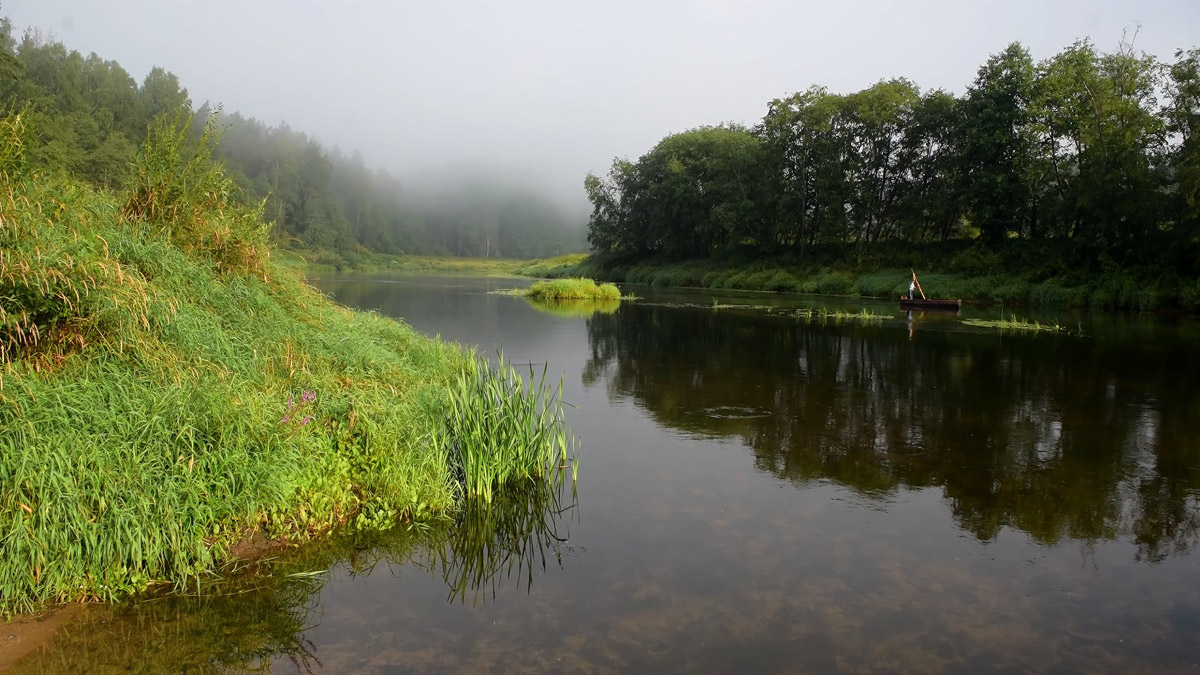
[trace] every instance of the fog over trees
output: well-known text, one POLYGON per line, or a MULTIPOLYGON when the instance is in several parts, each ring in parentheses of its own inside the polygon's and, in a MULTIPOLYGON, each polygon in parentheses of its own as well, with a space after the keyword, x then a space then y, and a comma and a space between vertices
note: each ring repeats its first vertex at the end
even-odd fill
POLYGON ((159 116, 192 115, 197 137, 209 116, 215 116, 223 133, 216 154, 233 174, 246 202, 265 201, 264 214, 273 224, 274 238, 284 246, 320 251, 370 250, 391 253, 530 258, 556 255, 584 248, 583 218, 517 183, 482 174, 430 176, 418 193, 384 170, 368 168, 359 152, 347 154, 285 124, 273 125, 205 104, 195 106, 180 78, 162 68, 153 68, 139 84, 119 63, 93 54, 86 56, 34 29, 15 37, 10 19, 2 18, 0 28, 0 107, 22 111, 37 140, 27 151, 32 165, 44 171, 64 171, 106 188, 119 188, 129 177, 130 167, 151 121, 159 116))

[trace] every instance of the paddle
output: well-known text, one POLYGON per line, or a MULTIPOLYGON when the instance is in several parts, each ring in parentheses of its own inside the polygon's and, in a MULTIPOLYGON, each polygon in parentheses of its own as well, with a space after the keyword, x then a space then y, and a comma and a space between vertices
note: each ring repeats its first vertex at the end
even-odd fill
POLYGON ((913 279, 916 283, 917 287, 921 294, 923 300, 927 299, 924 293, 920 283, 915 274, 915 270, 910 269, 913 275, 913 279))

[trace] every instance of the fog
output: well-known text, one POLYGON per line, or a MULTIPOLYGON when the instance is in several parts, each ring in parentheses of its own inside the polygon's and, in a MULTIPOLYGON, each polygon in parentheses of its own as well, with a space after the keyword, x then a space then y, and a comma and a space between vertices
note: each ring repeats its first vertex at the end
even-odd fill
POLYGON ((574 214, 587 212, 581 183, 587 171, 604 172, 615 155, 637 157, 667 133, 725 121, 754 124, 772 99, 820 83, 835 91, 854 91, 886 77, 907 76, 922 87, 962 92, 986 58, 1013 40, 1024 42, 1037 60, 1051 56, 1078 38, 1089 37, 1105 51, 1140 26, 1135 46, 1165 59, 1200 35, 1200 2, 1076 2, 774 3, 704 2, 687 3, 507 2, 470 3, 194 2, 73 2, 4 0, 2 9, 18 32, 33 25, 75 49, 118 61, 138 80, 157 64, 177 74, 196 105, 209 101, 273 125, 282 121, 348 153, 359 150, 368 166, 387 170, 410 189, 426 189, 435 177, 486 176, 548 198, 574 214))

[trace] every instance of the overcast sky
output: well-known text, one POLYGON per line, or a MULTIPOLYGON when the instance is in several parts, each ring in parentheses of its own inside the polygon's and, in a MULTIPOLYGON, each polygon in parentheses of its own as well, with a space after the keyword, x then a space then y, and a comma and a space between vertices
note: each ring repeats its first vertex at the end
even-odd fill
POLYGON ((614 155, 638 157, 667 133, 724 121, 752 124, 761 118, 769 100, 820 83, 837 92, 855 91, 886 77, 906 76, 924 87, 962 91, 988 56, 1017 39, 1039 59, 1049 57, 1076 39, 1089 36, 1103 50, 1115 48, 1124 30, 1141 26, 1136 47, 1164 58, 1200 42, 1200 2, 1007 1, 767 3, 724 2, 297 2, 87 2, 1 0, 17 31, 33 24, 75 49, 119 61, 138 81, 155 64, 176 73, 197 105, 207 100, 272 124, 283 121, 347 152, 359 149, 368 163, 410 178, 464 166, 481 166, 520 180, 564 204, 584 205, 582 183, 586 171, 605 172, 614 155))

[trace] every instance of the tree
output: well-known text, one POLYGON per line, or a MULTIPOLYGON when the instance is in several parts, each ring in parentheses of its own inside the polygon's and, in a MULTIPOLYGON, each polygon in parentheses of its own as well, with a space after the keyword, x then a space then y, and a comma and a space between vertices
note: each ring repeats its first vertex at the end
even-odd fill
POLYGON ((668 136, 635 163, 615 160, 607 182, 589 174, 584 184, 594 208, 589 228, 589 241, 605 253, 663 254, 675 257, 705 255, 708 251, 740 244, 764 246, 774 241, 772 221, 765 212, 764 161, 760 140, 744 128, 731 125, 696 129, 668 136))
POLYGON ((1200 243, 1200 48, 1187 51, 1181 50, 1175 53, 1175 62, 1170 67, 1166 81, 1168 98, 1162 112, 1166 130, 1171 136, 1172 143, 1168 151, 1167 165, 1173 173, 1173 188, 1169 205, 1177 223, 1178 237, 1183 243, 1194 244, 1200 243))
POLYGON ((1028 51, 1017 43, 1012 43, 1002 52, 993 56, 981 67, 962 104, 961 158, 966 176, 966 197, 972 222, 987 243, 994 245, 1006 239, 1011 232, 1027 231, 1032 217, 1033 193, 1032 176, 1035 153, 1029 108, 1034 86, 1034 67, 1028 51))

